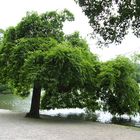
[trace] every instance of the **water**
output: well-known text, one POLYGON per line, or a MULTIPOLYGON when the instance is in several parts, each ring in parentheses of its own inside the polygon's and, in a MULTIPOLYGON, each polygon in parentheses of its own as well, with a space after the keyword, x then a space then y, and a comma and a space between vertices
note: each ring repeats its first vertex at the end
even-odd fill
MULTIPOLYGON (((28 112, 30 108, 31 96, 31 95, 28 97, 24 99, 14 95, 10 94, 4 95, 0 94, 0 109, 4 109, 16 111, 23 112, 28 112)), ((104 123, 114 123, 126 125, 130 125, 138 127, 140 127, 140 117, 139 113, 137 116, 131 116, 131 121, 127 115, 123 115, 122 118, 122 119, 115 118, 117 119, 112 119, 113 117, 109 112, 97 111, 95 113, 97 116, 97 121, 104 123)), ((43 114, 51 116, 56 116, 67 117, 69 115, 78 115, 85 114, 85 110, 83 109, 75 108, 77 109, 63 109, 45 110, 41 110, 40 113, 43 114)))
POLYGON ((15 95, 9 94, 7 94, 3 95, 5 94, 0 94, 0 109, 5 109, 9 110, 18 111, 27 112, 29 110, 31 98, 30 96, 24 99, 15 95))
MULTIPOLYGON (((131 116, 131 120, 130 117, 126 115, 122 115, 122 117, 121 118, 117 117, 118 118, 113 118, 113 115, 111 113, 107 112, 99 111, 95 111, 95 115, 97 116, 97 120, 96 121, 103 123, 110 123, 124 125, 131 126, 140 127, 140 116, 139 114, 135 116, 131 116)), ((85 110, 83 109, 76 108, 74 109, 57 109, 46 111, 48 110, 44 110, 39 113, 44 114, 46 114, 52 116, 58 116, 65 117, 69 116, 67 117, 71 116, 71 117, 76 119, 78 118, 80 119, 82 118, 78 117, 78 115, 82 117, 83 117, 83 113, 85 116, 85 110), (76 117, 77 115, 77 118, 76 117)), ((89 119, 87 118, 87 120, 91 120, 89 119)), ((95 120, 94 118, 93 120, 95 120)))

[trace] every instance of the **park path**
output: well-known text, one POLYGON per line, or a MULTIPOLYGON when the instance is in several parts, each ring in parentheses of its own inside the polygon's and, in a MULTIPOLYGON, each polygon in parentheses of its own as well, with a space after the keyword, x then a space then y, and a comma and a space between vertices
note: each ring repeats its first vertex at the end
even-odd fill
POLYGON ((135 128, 116 125, 108 124, 104 124, 91 122, 74 120, 62 120, 51 118, 38 119, 34 119, 24 118, 24 113, 13 112, 4 110, 0 110, 0 140, 140 140, 140 129, 135 128))

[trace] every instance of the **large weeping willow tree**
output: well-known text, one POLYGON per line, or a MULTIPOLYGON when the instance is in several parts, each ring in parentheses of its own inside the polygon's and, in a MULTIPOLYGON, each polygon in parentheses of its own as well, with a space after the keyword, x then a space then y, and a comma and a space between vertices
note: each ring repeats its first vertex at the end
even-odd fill
POLYGON ((104 44, 115 43, 120 43, 129 32, 130 31, 132 31, 135 36, 140 37, 140 0, 75 0, 79 5, 82 9, 85 14, 89 19, 89 22, 93 30, 93 37, 97 37, 99 39, 99 43, 104 42, 104 44))

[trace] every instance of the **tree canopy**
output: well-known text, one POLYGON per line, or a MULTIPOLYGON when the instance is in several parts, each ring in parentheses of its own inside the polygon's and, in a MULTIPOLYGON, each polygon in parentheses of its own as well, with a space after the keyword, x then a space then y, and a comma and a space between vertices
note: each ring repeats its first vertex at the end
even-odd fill
POLYGON ((119 115, 127 114, 129 115, 133 115, 139 112, 139 101, 140 99, 139 88, 138 84, 135 79, 135 67, 134 63, 127 58, 122 56, 120 56, 115 59, 110 61, 109 61, 102 65, 100 74, 98 75, 100 91, 100 97, 103 102, 103 109, 107 110, 113 114, 114 115, 118 114, 119 115))
POLYGON ((70 107, 71 100, 75 100, 71 106, 75 106, 88 107, 92 104, 92 110, 95 110, 96 106, 97 106, 96 101, 95 93, 96 85, 95 87, 96 80, 95 76, 97 71, 98 60, 96 56, 91 53, 85 40, 81 38, 79 34, 77 33, 70 35, 65 36, 62 29, 64 20, 70 21, 74 19, 73 15, 69 11, 65 10, 61 13, 53 12, 47 12, 44 14, 39 15, 35 12, 29 13, 15 27, 11 27, 6 30, 4 34, 2 47, 0 50, 0 72, 1 82, 6 83, 12 87, 14 93, 21 96, 27 96, 31 88, 33 88, 32 102, 30 112, 26 115, 29 117, 39 117, 40 100, 41 92, 43 88, 46 92, 42 99, 42 107, 47 108, 62 107, 62 104, 65 104, 65 106, 70 107), (87 98, 81 98, 81 96, 86 96, 87 98), (59 100, 63 100, 65 102, 59 102, 59 100), (93 100, 89 100, 92 98, 93 96, 93 100), (78 97, 80 100, 77 101, 78 97))
POLYGON ((85 14, 89 19, 89 22, 93 30, 93 37, 99 37, 100 39, 99 43, 104 42, 104 44, 113 43, 121 43, 121 42, 131 29, 134 35, 138 37, 140 37, 140 1, 138 0, 75 0, 79 5, 82 9, 85 14))
POLYGON ((135 80, 134 67, 133 63, 127 58, 123 57, 119 57, 113 60, 103 63, 99 62, 98 57, 91 52, 86 41, 76 32, 70 35, 65 35, 63 32, 63 23, 66 21, 73 21, 74 19, 73 15, 67 10, 60 12, 52 11, 39 15, 35 12, 28 13, 15 27, 9 27, 4 33, 4 35, 1 40, 0 55, 0 73, 1 83, 8 85, 13 92, 18 95, 24 97, 28 96, 32 88, 33 89, 31 105, 29 113, 27 113, 27 117, 30 117, 39 118, 40 100, 41 102, 41 108, 45 109, 60 108, 69 108, 74 107, 85 108, 94 111, 100 107, 99 104, 100 100, 103 101, 103 108, 109 111, 113 114, 117 114, 121 115, 125 113, 129 115, 134 114, 138 111, 139 107, 138 103, 140 98, 139 95, 139 87, 135 80), (41 90, 45 91, 41 98, 41 90))
POLYGON ((98 61, 96 57, 92 54, 91 53, 84 50, 79 47, 75 48, 72 47, 74 46, 66 46, 66 44, 61 44, 60 46, 53 49, 53 51, 50 51, 50 55, 48 52, 49 59, 48 57, 49 62, 47 67, 47 71, 49 74, 50 79, 52 79, 52 83, 48 82, 50 88, 47 87, 46 92, 46 94, 42 100, 43 101, 42 108, 65 108, 65 107, 69 108, 80 107, 80 108, 89 107, 87 104, 87 100, 89 96, 94 97, 94 100, 91 100, 92 104, 93 102, 92 108, 94 105, 93 111, 96 109, 97 105, 95 105, 96 100, 95 96, 96 88, 96 76, 98 61), (87 98, 83 98, 84 95, 87 98), (52 93, 49 95, 50 91, 52 93))
POLYGON ((10 27, 5 31, 4 36, 4 40, 7 44, 7 42, 11 42, 17 40, 21 38, 28 38, 43 37, 56 39, 59 42, 63 41, 64 34, 63 31, 63 23, 66 21, 73 21, 74 19, 74 17, 72 13, 65 9, 61 12, 59 12, 53 11, 44 13, 40 15, 39 16, 37 12, 27 12, 26 17, 23 17, 21 21, 18 23, 16 27, 10 27))

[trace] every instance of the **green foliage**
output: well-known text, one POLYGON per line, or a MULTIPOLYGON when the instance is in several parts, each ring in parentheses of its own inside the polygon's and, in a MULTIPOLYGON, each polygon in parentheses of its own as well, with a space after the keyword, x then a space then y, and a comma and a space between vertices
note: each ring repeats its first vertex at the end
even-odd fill
MULTIPOLYGON (((28 68, 26 68, 26 64, 30 56, 31 57, 36 56, 37 53, 40 52, 40 55, 43 54, 48 51, 51 47, 56 45, 58 43, 55 40, 47 38, 31 38, 27 39, 23 38, 19 40, 18 40, 16 44, 7 43, 1 50, 0 64, 1 70, 0 75, 2 78, 3 82, 8 82, 10 86, 15 88, 14 92, 22 96, 26 95, 32 86, 34 80, 36 80, 37 76, 34 76, 34 72, 33 74, 31 70, 28 71, 28 68)), ((34 68, 38 62, 35 61, 30 63, 30 67, 32 67, 34 68)), ((36 67, 35 71, 36 69, 35 73, 39 73, 38 72, 36 67)), ((40 67, 37 68, 40 70, 40 67)))
POLYGON ((4 37, 3 41, 5 45, 8 41, 9 42, 13 43, 15 41, 16 37, 15 28, 13 27, 9 27, 4 33, 4 37))
POLYGON ((103 40, 105 44, 112 43, 112 42, 119 43, 123 40, 124 36, 128 34, 130 27, 133 31, 133 34, 137 36, 138 37, 140 37, 140 4, 139 0, 94 0, 75 0, 79 5, 82 9, 85 14, 89 19, 89 22, 91 26, 93 29, 93 36, 94 34, 97 38, 99 34, 102 38, 101 39, 101 43, 103 40))
POLYGON ((45 109, 60 108, 73 108, 77 107, 81 108, 85 108, 91 112, 93 112, 100 107, 98 103, 99 97, 104 104, 104 109, 109 111, 113 114, 117 114, 121 115, 125 113, 129 115, 138 112, 139 108, 138 103, 140 98, 139 95, 139 87, 135 80, 134 65, 129 59, 120 56, 114 60, 104 63, 100 63, 97 56, 91 53, 85 40, 80 37, 79 33, 76 32, 71 35, 64 35, 62 30, 63 24, 66 20, 71 21, 75 18, 73 16, 69 11, 65 10, 62 12, 58 13, 54 11, 52 12, 47 12, 41 15, 39 15, 35 12, 27 14, 17 26, 8 28, 4 33, 0 50, 0 73, 1 83, 6 84, 12 88, 12 92, 20 96, 27 97, 31 88, 33 88, 36 81, 45 92, 41 100, 41 108, 45 109))
POLYGON ((74 18, 72 14, 69 11, 65 10, 61 13, 53 12, 46 12, 45 14, 39 15, 35 12, 31 13, 27 13, 27 16, 23 18, 21 22, 15 27, 11 27, 5 31, 3 42, 3 45, 0 51, 0 74, 1 82, 6 83, 11 86, 14 93, 20 96, 28 96, 30 89, 34 87, 34 82, 37 81, 41 85, 41 89, 45 89, 45 93, 42 99, 42 108, 53 108, 78 107, 82 108, 84 107, 92 109, 93 111, 97 108, 96 95, 96 75, 98 68, 99 63, 97 57, 90 52, 86 41, 79 36, 79 32, 65 37, 63 31, 62 32, 63 22, 67 20, 71 22, 74 18))
POLYGON ((137 113, 139 109, 138 101, 140 100, 139 87, 137 83, 134 78, 135 73, 134 64, 127 58, 120 56, 114 60, 107 62, 101 67, 101 71, 98 77, 99 79, 99 85, 101 90, 100 97, 103 102, 103 106, 104 110, 108 110, 109 111, 113 114, 119 114, 117 115, 127 114, 129 115, 137 113))
MULTIPOLYGON (((26 17, 22 18, 21 22, 16 26, 14 27, 9 27, 4 33, 3 42, 2 47, 0 51, 0 63, 1 71, 0 69, 1 82, 8 82, 9 85, 14 88, 14 92, 20 95, 21 96, 26 96, 32 86, 34 79, 35 81, 38 76, 34 74, 36 73, 40 74, 37 70, 35 73, 29 73, 25 68, 25 62, 28 61, 28 56, 34 57, 32 56, 40 53, 40 55, 43 54, 48 51, 51 47, 56 45, 58 43, 56 42, 61 42, 65 39, 63 39, 64 34, 62 30, 63 26, 63 22, 68 21, 73 21, 74 19, 73 15, 69 11, 65 9, 64 11, 60 12, 59 13, 55 11, 49 12, 39 15, 35 12, 27 12, 27 13, 26 17)), ((30 65, 34 66, 32 62, 30 65)), ((40 62, 34 62, 36 64, 40 62)), ((38 69, 40 69, 39 66, 38 69)))
POLYGON ((135 67, 136 71, 135 74, 135 78, 138 83, 140 83, 140 64, 139 63, 135 63, 135 67))
POLYGON ((135 65, 136 73, 135 74, 135 78, 138 83, 140 83, 140 55, 136 53, 131 57, 132 60, 135 65))
POLYGON ((72 46, 75 47, 79 47, 84 49, 87 50, 89 49, 87 42, 79 35, 79 32, 74 32, 73 34, 67 35, 66 34, 65 40, 69 42, 69 44, 70 42, 72 46))
POLYGON ((64 40, 63 37, 64 36, 63 29, 63 23, 66 21, 73 21, 74 19, 74 17, 72 13, 65 9, 64 11, 60 12, 59 13, 55 11, 43 13, 44 14, 38 15, 38 13, 36 12, 27 12, 26 17, 22 18, 21 22, 15 27, 11 27, 6 30, 4 36, 4 42, 13 42, 17 40, 17 39, 24 38, 31 38, 40 37, 51 38, 55 39, 60 42, 64 40))
POLYGON ((96 89, 93 85, 95 82, 96 64, 99 62, 95 59, 93 63, 93 58, 91 54, 87 52, 83 51, 83 49, 77 48, 73 48, 73 46, 64 46, 64 44, 60 44, 58 47, 52 48, 52 50, 47 53, 45 61, 46 63, 46 76, 48 72, 49 81, 50 80, 47 85, 46 83, 44 88, 46 89, 46 92, 42 99, 42 105, 41 103, 42 108, 48 108, 46 109, 55 108, 74 108, 76 107, 83 108, 85 107, 94 109, 93 110, 93 111, 97 108, 96 97, 95 93, 96 89))

